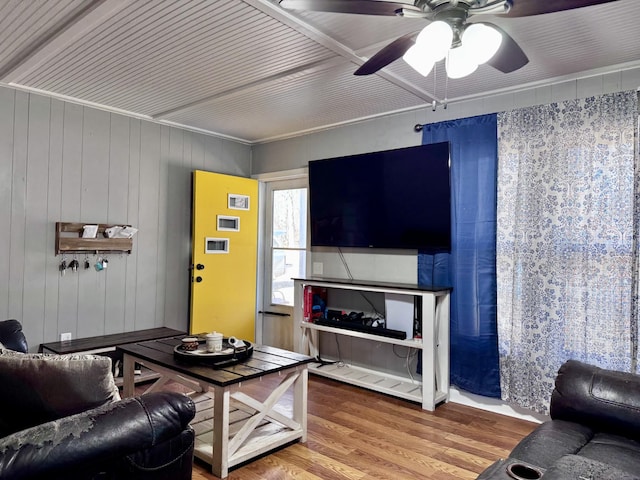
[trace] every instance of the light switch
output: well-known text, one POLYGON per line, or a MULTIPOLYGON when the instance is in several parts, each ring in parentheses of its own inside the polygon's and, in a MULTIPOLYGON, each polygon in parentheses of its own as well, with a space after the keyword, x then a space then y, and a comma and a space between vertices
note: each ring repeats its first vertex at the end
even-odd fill
POLYGON ((314 275, 322 275, 323 273, 323 263, 321 262, 313 262, 312 269, 314 275))

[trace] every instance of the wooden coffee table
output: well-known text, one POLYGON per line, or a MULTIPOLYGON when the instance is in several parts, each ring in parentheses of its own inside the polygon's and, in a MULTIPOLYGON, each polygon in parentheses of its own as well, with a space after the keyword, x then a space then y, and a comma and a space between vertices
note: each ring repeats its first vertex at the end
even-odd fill
POLYGON ((210 464, 214 475, 224 479, 228 474, 229 468, 297 440, 305 442, 307 434, 307 386, 308 380, 307 363, 313 360, 308 356, 268 346, 253 345, 253 355, 248 359, 235 365, 219 369, 204 365, 195 365, 174 357, 174 348, 185 335, 175 337, 129 344, 116 347, 123 354, 124 372, 123 397, 134 396, 134 364, 139 363, 161 375, 159 379, 148 388, 146 392, 160 389, 167 381, 172 380, 187 386, 195 392, 213 392, 213 418, 208 420, 209 428, 203 428, 204 421, 196 428, 196 442, 195 455, 210 464), (250 383, 270 379, 265 384, 274 386, 265 400, 251 395, 250 383), (293 408, 289 414, 278 407, 278 402, 290 388, 293 394, 293 408))

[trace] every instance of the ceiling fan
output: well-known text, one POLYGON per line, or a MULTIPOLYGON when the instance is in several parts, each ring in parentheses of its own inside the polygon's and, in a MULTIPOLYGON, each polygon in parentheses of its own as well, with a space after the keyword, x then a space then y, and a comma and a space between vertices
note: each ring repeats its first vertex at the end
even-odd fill
POLYGON ((511 18, 531 16, 568 10, 611 2, 616 0, 418 0, 411 2, 376 0, 280 0, 280 5, 285 9, 373 15, 398 16, 409 18, 423 18, 430 22, 419 34, 413 32, 396 39, 370 58, 353 73, 357 75, 367 75, 375 73, 401 57, 419 73, 427 77, 436 62, 446 58, 447 75, 451 78, 461 78, 474 72, 480 64, 486 63, 504 73, 510 73, 526 65, 529 60, 517 42, 501 28, 489 22, 468 22, 471 17, 488 14, 511 18))

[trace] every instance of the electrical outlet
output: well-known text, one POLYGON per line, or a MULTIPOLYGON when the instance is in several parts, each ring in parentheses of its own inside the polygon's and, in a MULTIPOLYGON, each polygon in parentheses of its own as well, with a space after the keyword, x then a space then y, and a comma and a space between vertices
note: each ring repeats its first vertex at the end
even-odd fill
POLYGON ((65 341, 71 341, 72 339, 72 334, 71 332, 67 332, 65 333, 61 333, 60 336, 60 341, 64 342, 65 341))

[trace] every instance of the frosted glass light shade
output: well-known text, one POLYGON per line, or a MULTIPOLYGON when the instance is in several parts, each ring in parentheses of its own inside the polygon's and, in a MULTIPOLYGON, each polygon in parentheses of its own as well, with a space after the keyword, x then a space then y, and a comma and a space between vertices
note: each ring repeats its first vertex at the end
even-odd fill
POLYGON ((500 47, 502 40, 502 34, 497 30, 485 24, 478 23, 470 25, 464 31, 462 37, 462 41, 465 46, 465 48, 469 50, 470 54, 477 64, 483 64, 493 57, 500 47))
POLYGON ((407 62, 412 68, 425 77, 430 73, 435 63, 433 59, 430 55, 430 49, 424 45, 415 44, 407 50, 407 51, 403 56, 403 60, 407 62))
POLYGON ((435 21, 431 23, 421 31, 416 40, 416 44, 429 48, 431 58, 436 62, 445 58, 453 40, 453 31, 451 27, 448 23, 441 21, 435 21))
POLYGON ((475 60, 470 49, 466 48, 464 42, 461 46, 451 49, 448 54, 446 61, 446 70, 449 78, 456 79, 464 77, 474 72, 478 68, 478 64, 475 60))

